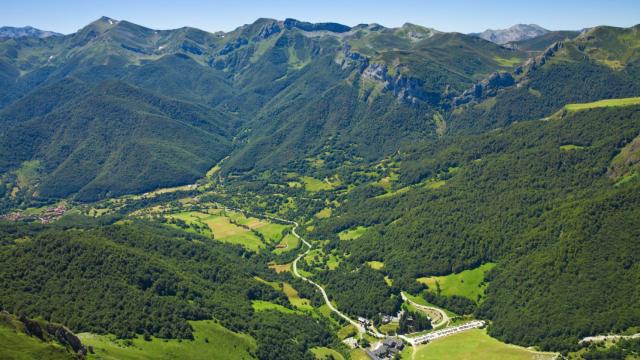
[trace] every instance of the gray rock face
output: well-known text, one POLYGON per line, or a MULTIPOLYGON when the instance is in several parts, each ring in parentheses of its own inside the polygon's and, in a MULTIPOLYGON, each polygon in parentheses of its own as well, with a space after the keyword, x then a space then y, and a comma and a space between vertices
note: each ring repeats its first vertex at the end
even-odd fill
POLYGON ((490 76, 476 84, 472 87, 466 90, 459 96, 453 99, 452 104, 454 106, 462 105, 473 101, 477 101, 487 97, 491 97, 496 95, 499 89, 515 85, 515 80, 511 74, 507 72, 497 72, 490 75, 490 76))
POLYGON ((500 29, 496 30, 488 29, 481 33, 476 33, 468 34, 499 44, 505 44, 509 42, 518 41, 534 38, 545 34, 550 31, 534 24, 518 24, 506 29, 500 29))
POLYGON ((419 101, 430 102, 437 102, 440 96, 428 92, 423 89, 424 82, 420 79, 409 77, 401 74, 398 68, 394 74, 390 74, 387 65, 378 63, 371 63, 369 58, 356 52, 352 52, 350 45, 345 45, 342 51, 342 55, 337 62, 344 69, 351 68, 355 69, 366 79, 383 84, 385 90, 391 92, 398 101, 413 105, 419 101))
POLYGON ((535 57, 531 58, 526 62, 522 65, 516 68, 514 72, 517 76, 522 74, 527 75, 536 70, 541 66, 545 64, 550 58, 554 57, 558 50, 562 49, 564 46, 564 42, 556 42, 547 48, 542 54, 535 57))
POLYGON ((399 101, 412 104, 421 101, 430 101, 432 96, 423 89, 423 82, 422 80, 401 75, 397 69, 394 75, 389 74, 388 68, 385 64, 372 63, 362 71, 362 77, 378 82, 383 83, 385 89, 393 94, 399 101))
POLYGON ((277 22, 272 22, 268 24, 266 24, 262 27, 257 35, 254 39, 255 40, 261 40, 266 39, 275 34, 280 33, 281 29, 277 22))
POLYGON ((0 38, 16 38, 27 37, 46 38, 52 36, 62 36, 62 34, 50 31, 46 31, 34 28, 30 26, 24 27, 0 27, 0 38))
POLYGON ((49 341, 54 340, 71 350, 82 357, 88 352, 79 338, 67 328, 59 324, 47 323, 44 326, 38 321, 22 316, 18 319, 24 324, 25 333, 30 336, 34 336, 43 341, 49 341))

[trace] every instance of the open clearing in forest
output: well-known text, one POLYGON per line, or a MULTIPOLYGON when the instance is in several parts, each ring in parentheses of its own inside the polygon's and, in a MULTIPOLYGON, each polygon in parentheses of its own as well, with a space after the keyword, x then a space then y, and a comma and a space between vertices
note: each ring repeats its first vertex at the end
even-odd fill
POLYGON ((413 354, 414 349, 407 347, 402 354, 402 359, 413 360, 491 360, 495 359, 508 360, 552 360, 557 354, 538 352, 521 347, 504 343, 488 335, 485 329, 473 329, 439 339, 424 345, 420 345, 415 348, 415 354, 413 354))
POLYGON ((117 340, 111 335, 99 335, 88 333, 79 334, 82 343, 94 348, 95 354, 89 354, 87 359, 122 360, 156 359, 165 358, 206 359, 252 359, 251 353, 255 352, 256 346, 255 340, 247 335, 233 332, 212 320, 189 321, 193 329, 194 340, 169 340, 153 338, 149 341, 145 341, 141 336, 131 340, 131 345, 126 345, 124 340, 117 340))
POLYGON ((344 360, 344 357, 338 351, 325 347, 314 347, 316 348, 311 348, 310 350, 314 355, 316 359, 320 360, 331 359, 340 360, 344 360))
POLYGON ((569 104, 565 105, 565 109, 569 111, 577 111, 596 108, 608 107, 629 106, 636 105, 640 104, 640 97, 634 97, 630 98, 625 98, 609 99, 603 100, 587 103, 569 104))
POLYGON ((311 192, 315 192, 334 189, 333 188, 336 186, 340 185, 340 181, 320 180, 309 176, 303 176, 299 179, 303 181, 305 188, 305 190, 311 192))
POLYGON ((313 307, 308 299, 304 299, 300 297, 296 289, 291 286, 291 285, 287 283, 283 283, 283 288, 282 290, 288 298, 289 302, 298 309, 303 310, 313 310, 313 307))
POLYGON ((293 310, 281 305, 267 301, 259 300, 253 300, 252 305, 253 309, 258 312, 263 311, 273 310, 288 314, 299 313, 299 311, 293 310))
POLYGON ((361 237, 368 228, 369 227, 361 226, 357 226, 356 228, 350 229, 345 230, 339 233, 338 236, 340 240, 353 240, 358 238, 361 237))
POLYGON ((281 241, 278 246, 281 246, 273 251, 275 254, 279 254, 297 249, 300 243, 300 239, 296 237, 291 234, 287 234, 281 241))
POLYGON ((223 211, 220 209, 210 209, 207 213, 196 211, 181 212, 169 215, 167 217, 181 220, 190 225, 195 226, 195 228, 188 228, 187 231, 196 232, 206 236, 213 235, 214 239, 223 242, 240 245, 252 251, 256 252, 265 247, 264 243, 254 232, 261 234, 267 243, 273 243, 281 241, 282 235, 289 226, 285 225, 272 223, 265 220, 252 217, 247 217, 239 212, 223 211))
POLYGON ((494 267, 496 263, 486 263, 477 268, 460 272, 460 273, 443 276, 435 276, 418 278, 417 281, 427 285, 430 291, 435 293, 437 289, 436 281, 439 284, 442 295, 447 296, 457 295, 462 296, 477 302, 479 296, 483 296, 485 287, 484 278, 485 273, 494 267))

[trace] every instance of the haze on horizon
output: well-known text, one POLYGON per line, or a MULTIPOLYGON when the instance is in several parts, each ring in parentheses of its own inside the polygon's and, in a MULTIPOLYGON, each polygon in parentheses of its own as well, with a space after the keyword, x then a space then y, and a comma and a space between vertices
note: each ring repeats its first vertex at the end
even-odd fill
POLYGON ((507 1, 488 0, 480 3, 469 0, 452 1, 432 0, 399 0, 391 4, 387 1, 373 0, 365 1, 361 0, 345 1, 329 0, 314 2, 287 0, 263 1, 254 0, 218 1, 185 0, 180 2, 165 0, 144 0, 132 1, 116 0, 107 2, 97 1, 68 0, 52 2, 45 0, 6 0, 0 14, 0 26, 28 26, 68 34, 103 16, 129 21, 155 29, 170 29, 188 26, 212 32, 219 31, 229 31, 262 17, 279 19, 292 18, 313 22, 337 22, 352 26, 362 23, 377 23, 390 27, 396 27, 409 22, 443 31, 455 31, 465 33, 505 28, 517 23, 536 24, 551 30, 576 30, 601 25, 628 27, 640 23, 640 2, 632 0, 621 0, 605 2, 592 0, 578 0, 561 1, 539 0, 535 4, 507 1))

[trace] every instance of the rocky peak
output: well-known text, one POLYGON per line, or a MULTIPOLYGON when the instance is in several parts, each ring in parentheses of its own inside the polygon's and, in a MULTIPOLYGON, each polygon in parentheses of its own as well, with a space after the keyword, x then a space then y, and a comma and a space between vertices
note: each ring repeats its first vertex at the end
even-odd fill
POLYGON ((535 24, 517 24, 505 29, 488 29, 480 33, 473 33, 469 35, 478 37, 501 45, 510 42, 519 41, 534 38, 545 34, 550 31, 535 24))
POLYGON ((26 37, 45 38, 53 36, 62 36, 62 34, 50 31, 41 30, 30 26, 20 27, 10 27, 6 26, 4 27, 0 27, 0 38, 19 38, 26 37))

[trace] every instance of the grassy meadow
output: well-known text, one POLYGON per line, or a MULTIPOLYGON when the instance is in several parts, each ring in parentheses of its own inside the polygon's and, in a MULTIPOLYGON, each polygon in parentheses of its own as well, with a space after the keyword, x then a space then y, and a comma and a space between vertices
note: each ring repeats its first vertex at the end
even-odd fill
POLYGON ((537 352, 518 346, 506 344, 489 336, 484 329, 474 329, 436 340, 430 343, 416 347, 414 355, 412 348, 408 347, 402 354, 402 359, 421 360, 490 360, 496 359, 507 360, 550 360, 554 358, 555 354, 537 352))
POLYGON ((88 333, 78 334, 83 343, 94 348, 95 354, 90 354, 87 359, 122 360, 133 360, 171 358, 186 358, 195 360, 202 359, 252 359, 256 346, 254 339, 247 335, 233 332, 211 320, 189 322, 194 329, 194 340, 168 340, 153 338, 149 341, 145 341, 141 336, 132 340, 130 344, 123 340, 116 340, 112 335, 99 335, 88 333))
POLYGON ((463 271, 459 273, 442 276, 423 277, 416 280, 428 286, 429 291, 436 292, 437 287, 436 282, 439 284, 442 295, 447 296, 458 295, 476 301, 478 297, 483 295, 485 286, 484 282, 484 274, 496 265, 493 263, 486 263, 477 268, 463 271))

